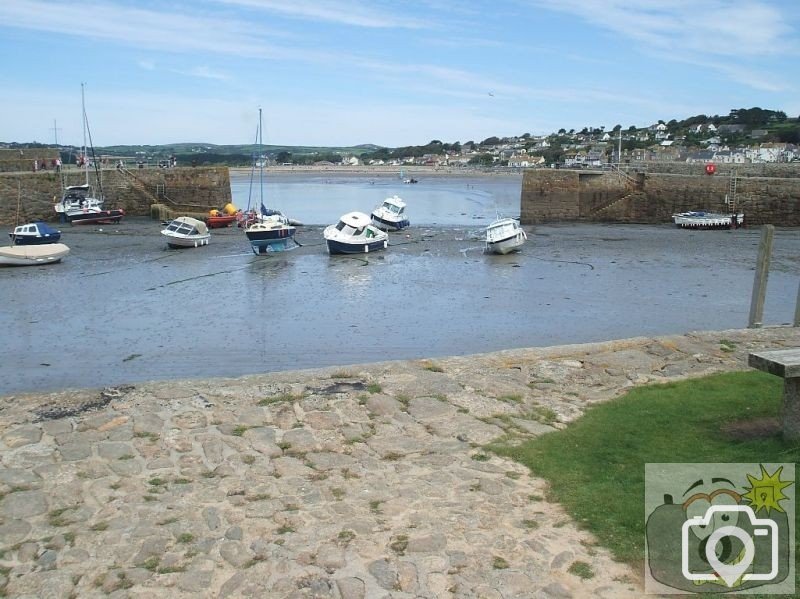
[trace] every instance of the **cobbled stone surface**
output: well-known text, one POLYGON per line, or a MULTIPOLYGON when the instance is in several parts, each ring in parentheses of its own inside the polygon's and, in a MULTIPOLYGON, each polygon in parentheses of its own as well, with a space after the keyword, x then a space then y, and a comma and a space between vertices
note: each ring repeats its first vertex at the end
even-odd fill
POLYGON ((528 498, 545 496, 546 484, 517 463, 482 452, 479 446, 510 432, 523 440, 564 428, 593 404, 615 398, 634 386, 746 368, 746 354, 752 350, 798 346, 798 329, 778 327, 753 330, 734 330, 546 348, 520 349, 472 356, 380 363, 225 379, 159 382, 109 389, 0 397, 0 597, 331 597, 335 599, 396 598, 637 597, 642 595, 641 573, 617 562, 555 504, 528 498), (596 575, 587 581, 569 573, 571 563, 586 562, 596 575), (533 530, 523 524, 532 518, 540 525, 533 530), (47 414, 71 414, 50 420, 47 414))

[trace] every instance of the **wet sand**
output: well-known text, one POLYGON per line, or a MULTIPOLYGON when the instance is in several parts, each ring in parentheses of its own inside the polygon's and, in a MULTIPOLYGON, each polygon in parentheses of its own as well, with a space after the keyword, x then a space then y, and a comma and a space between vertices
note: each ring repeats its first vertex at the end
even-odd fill
MULTIPOLYGON (((4 308, 0 316, 5 342, 0 349, 0 395, 18 392, 97 387, 151 380, 231 376, 387 360, 460 355, 514 348, 746 327, 759 234, 758 230, 691 232, 667 226, 577 225, 537 226, 522 253, 505 256, 484 256, 479 227, 415 227, 407 233, 391 234, 389 250, 364 257, 329 257, 325 252, 320 227, 302 227, 296 237, 302 248, 265 257, 254 257, 241 230, 214 231, 210 246, 191 250, 166 250, 156 221, 129 218, 119 225, 91 228, 67 227, 64 239, 73 251, 63 263, 40 268, 0 269, 0 287, 4 308)), ((800 263, 800 230, 777 230, 765 312, 765 324, 789 323, 793 317, 800 263)))

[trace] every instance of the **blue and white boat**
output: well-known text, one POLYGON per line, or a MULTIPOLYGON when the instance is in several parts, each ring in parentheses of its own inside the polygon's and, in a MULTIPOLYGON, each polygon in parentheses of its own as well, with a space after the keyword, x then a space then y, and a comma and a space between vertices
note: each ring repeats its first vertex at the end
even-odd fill
POLYGON ((326 227, 323 233, 329 254, 357 254, 368 253, 385 249, 388 245, 388 233, 379 229, 372 224, 369 216, 360 212, 351 212, 342 216, 337 224, 326 227))
POLYGON ((261 211, 245 229, 246 235, 251 244, 251 248, 255 254, 263 254, 272 251, 280 251, 292 248, 297 245, 294 239, 296 227, 291 224, 288 218, 278 211, 268 210, 262 204, 261 211))
POLYGON ((372 211, 371 216, 371 220, 374 225, 379 228, 386 231, 398 231, 409 226, 410 223, 405 212, 406 204, 399 196, 395 195, 385 199, 383 203, 372 211))
POLYGON ((14 245, 34 245, 56 243, 61 239, 61 231, 54 229, 42 221, 35 221, 35 222, 15 227, 14 231, 9 234, 14 245))
POLYGON ((261 111, 259 107, 259 120, 256 138, 256 143, 259 149, 258 155, 254 156, 253 167, 251 174, 251 189, 256 163, 259 167, 260 214, 256 212, 248 207, 244 222, 245 234, 250 242, 252 251, 257 255, 264 254, 271 251, 281 251, 293 248, 298 245, 293 239, 297 229, 281 211, 266 209, 263 198, 263 174, 265 158, 261 150, 262 146, 262 124, 261 111))

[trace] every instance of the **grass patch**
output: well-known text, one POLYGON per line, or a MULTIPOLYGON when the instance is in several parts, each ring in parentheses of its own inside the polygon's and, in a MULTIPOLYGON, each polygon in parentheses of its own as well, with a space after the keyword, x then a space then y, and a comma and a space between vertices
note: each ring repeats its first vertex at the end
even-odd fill
POLYGON ((96 523, 90 527, 91 532, 92 531, 99 532, 107 530, 109 526, 109 523, 105 521, 101 521, 96 523))
POLYGON ((190 533, 181 533, 177 538, 177 542, 182 543, 189 543, 193 541, 194 539, 194 535, 190 533))
POLYGON ((494 556, 492 566, 495 569, 505 569, 509 568, 509 563, 503 558, 498 556, 494 556))
POLYGON ((517 404, 522 403, 523 399, 522 394, 507 394, 497 398, 499 401, 509 403, 515 403, 517 404))
POLYGON ((371 394, 376 394, 381 392, 382 390, 382 386, 378 383, 371 383, 366 386, 367 391, 371 394))
POLYGON ((576 576, 584 580, 586 580, 594 577, 595 575, 594 571, 588 563, 581 561, 576 561, 571 564, 568 569, 567 572, 576 576))
POLYGON ((278 403, 289 402, 289 403, 303 399, 304 395, 303 393, 283 393, 274 395, 262 399, 256 404, 259 406, 266 406, 278 403))
POLYGON ((558 421, 558 415, 549 407, 539 405, 535 405, 530 407, 524 416, 526 419, 538 421, 543 424, 550 425, 558 421))
POLYGON ((442 367, 432 362, 425 362, 422 366, 423 369, 432 372, 442 373, 444 370, 442 367))
POLYGON ((635 389, 620 399, 595 406, 567 428, 528 441, 515 447, 494 443, 491 448, 528 466, 533 473, 550 481, 548 500, 559 502, 576 521, 590 530, 620 560, 640 568, 644 557, 644 465, 649 462, 722 463, 800 462, 800 443, 785 443, 778 435, 749 438, 734 438, 723 430, 733 422, 779 416, 783 382, 777 377, 752 371, 715 375, 703 378, 635 389))
POLYGON ((242 462, 248 465, 252 465, 256 460, 256 456, 252 455, 247 454, 247 455, 242 456, 242 462))
POLYGON ((337 371, 333 372, 330 376, 331 379, 346 379, 355 378, 354 374, 345 370, 337 371))
POLYGON ((241 437, 250 427, 243 425, 238 425, 232 430, 231 435, 241 437))
POLYGON ((350 530, 344 530, 338 532, 337 540, 341 543, 346 544, 353 540, 356 536, 354 532, 350 530))

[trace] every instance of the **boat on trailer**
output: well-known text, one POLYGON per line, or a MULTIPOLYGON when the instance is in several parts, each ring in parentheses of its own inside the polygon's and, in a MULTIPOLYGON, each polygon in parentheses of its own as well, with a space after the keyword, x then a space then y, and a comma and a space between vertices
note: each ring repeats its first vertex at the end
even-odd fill
POLYGON ((354 254, 367 253, 382 250, 388 247, 388 233, 379 229, 373 225, 369 216, 360 212, 351 212, 342 216, 337 224, 328 226, 323 232, 329 254, 354 254))
POLYGON ((395 195, 385 199, 381 205, 375 208, 371 214, 371 220, 374 225, 382 230, 391 231, 398 231, 409 226, 410 222, 405 212, 406 204, 399 196, 395 195))
POLYGON ((0 266, 35 266, 56 263, 60 262, 69 252, 69 247, 61 243, 49 243, 49 244, 10 246, 0 247, 0 266))
POLYGON ((517 250, 527 241, 527 234, 516 219, 510 218, 501 218, 494 221, 486 227, 485 236, 485 253, 504 254, 517 250))
POLYGON ((195 248, 208 245, 210 238, 210 234, 207 226, 204 222, 194 218, 183 216, 172 220, 161 232, 167 239, 167 245, 171 248, 195 248))

